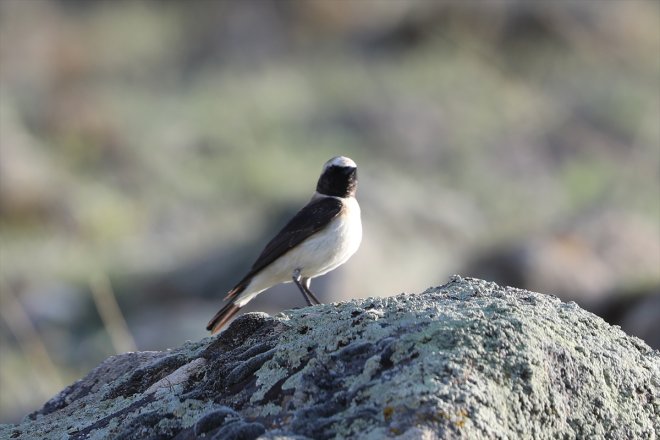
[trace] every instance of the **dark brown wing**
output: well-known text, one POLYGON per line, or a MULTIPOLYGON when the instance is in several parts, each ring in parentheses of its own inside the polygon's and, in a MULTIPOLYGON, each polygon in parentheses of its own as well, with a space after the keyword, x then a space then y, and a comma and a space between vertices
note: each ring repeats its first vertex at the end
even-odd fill
POLYGON ((324 228, 331 220, 339 215, 343 206, 341 201, 332 197, 324 197, 312 201, 298 212, 270 242, 266 245, 249 272, 228 295, 228 298, 236 296, 249 284, 249 280, 257 273, 290 250, 312 235, 324 228))

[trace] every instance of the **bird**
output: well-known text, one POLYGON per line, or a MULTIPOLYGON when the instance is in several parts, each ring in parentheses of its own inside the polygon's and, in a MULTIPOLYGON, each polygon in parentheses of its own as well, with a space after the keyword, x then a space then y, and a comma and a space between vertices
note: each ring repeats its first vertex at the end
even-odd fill
POLYGON ((321 303, 310 289, 311 280, 335 269, 346 262, 359 248, 362 238, 361 211, 356 198, 357 182, 357 164, 351 159, 344 156, 336 156, 327 161, 324 165, 315 190, 309 202, 299 211, 289 221, 264 248, 248 272, 227 294, 225 298, 226 303, 209 322, 206 329, 213 334, 218 332, 250 301, 265 290, 278 284, 292 282, 296 284, 308 306, 321 303))

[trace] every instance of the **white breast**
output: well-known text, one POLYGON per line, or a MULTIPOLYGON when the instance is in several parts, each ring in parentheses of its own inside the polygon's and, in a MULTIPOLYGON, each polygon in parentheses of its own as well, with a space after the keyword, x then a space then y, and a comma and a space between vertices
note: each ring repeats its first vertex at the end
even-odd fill
POLYGON ((302 272, 302 276, 311 278, 322 275, 336 268, 346 262, 358 249, 362 238, 361 214, 359 205, 356 199, 352 197, 344 200, 345 207, 341 214, 336 218, 322 231, 316 234, 308 240, 300 245, 300 264, 302 272))

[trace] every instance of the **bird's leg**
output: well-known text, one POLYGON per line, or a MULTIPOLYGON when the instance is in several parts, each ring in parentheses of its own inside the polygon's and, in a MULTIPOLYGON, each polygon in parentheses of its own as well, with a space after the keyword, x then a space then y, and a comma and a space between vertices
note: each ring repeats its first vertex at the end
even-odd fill
POLYGON ((297 286, 301 292, 308 306, 312 306, 313 304, 310 299, 307 295, 306 286, 305 288, 301 282, 302 276, 301 278, 300 269, 295 269, 292 274, 292 277, 293 281, 297 286))
POLYGON ((310 291, 311 278, 303 278, 302 281, 302 285, 306 292, 308 296, 309 297, 317 304, 321 304, 317 297, 313 294, 311 290, 310 291))

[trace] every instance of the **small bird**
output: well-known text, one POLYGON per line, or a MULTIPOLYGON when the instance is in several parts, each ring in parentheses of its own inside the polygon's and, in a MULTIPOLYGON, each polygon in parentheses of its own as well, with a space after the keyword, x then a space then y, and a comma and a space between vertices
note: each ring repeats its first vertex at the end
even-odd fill
POLYGON ((247 274, 228 293, 225 300, 229 301, 209 322, 206 329, 215 334, 244 306, 264 290, 281 283, 294 282, 299 289, 308 305, 321 304, 310 289, 311 279, 325 274, 346 262, 357 250, 361 242, 362 232, 360 208, 355 197, 357 186, 357 167, 355 162, 347 157, 339 156, 331 159, 325 163, 315 191, 311 199, 283 228, 265 247, 247 274))

